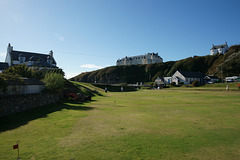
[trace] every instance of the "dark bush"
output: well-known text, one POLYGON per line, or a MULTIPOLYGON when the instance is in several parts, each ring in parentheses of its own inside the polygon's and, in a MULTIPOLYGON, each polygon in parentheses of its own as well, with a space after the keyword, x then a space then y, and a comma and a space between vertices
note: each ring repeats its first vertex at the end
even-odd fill
POLYGON ((198 87, 200 85, 199 81, 196 80, 192 82, 192 86, 194 87, 198 87))
POLYGON ((2 89, 4 93, 5 92, 7 88, 7 84, 8 85, 6 80, 2 77, 0 77, 0 89, 2 89))
POLYGON ((30 68, 26 66, 28 65, 22 64, 18 65, 15 65, 10 67, 3 72, 5 74, 18 76, 23 77, 29 78, 33 78, 40 79, 38 80, 44 79, 44 78, 47 73, 51 74, 49 73, 56 73, 61 75, 64 76, 65 74, 62 69, 58 68, 49 69, 45 68, 42 69, 38 68, 30 68))

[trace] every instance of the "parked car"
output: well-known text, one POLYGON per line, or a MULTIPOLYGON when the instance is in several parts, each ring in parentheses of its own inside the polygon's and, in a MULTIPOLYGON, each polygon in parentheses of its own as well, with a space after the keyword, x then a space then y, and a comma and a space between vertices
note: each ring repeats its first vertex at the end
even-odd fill
POLYGON ((213 84, 215 83, 211 81, 209 81, 205 83, 209 84, 213 84))

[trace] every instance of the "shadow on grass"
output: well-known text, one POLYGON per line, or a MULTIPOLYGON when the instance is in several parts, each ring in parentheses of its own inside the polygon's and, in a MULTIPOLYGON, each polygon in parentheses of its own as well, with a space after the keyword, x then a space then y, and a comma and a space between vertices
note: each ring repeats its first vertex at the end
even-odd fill
POLYGON ((14 129, 26 124, 30 121, 40 118, 48 117, 47 116, 47 115, 54 112, 59 111, 63 109, 76 110, 82 110, 86 111, 94 109, 93 107, 87 107, 82 105, 85 103, 92 102, 90 101, 85 102, 69 101, 64 101, 64 102, 53 104, 48 105, 40 107, 18 113, 5 117, 0 118, 0 133, 5 131, 14 129))

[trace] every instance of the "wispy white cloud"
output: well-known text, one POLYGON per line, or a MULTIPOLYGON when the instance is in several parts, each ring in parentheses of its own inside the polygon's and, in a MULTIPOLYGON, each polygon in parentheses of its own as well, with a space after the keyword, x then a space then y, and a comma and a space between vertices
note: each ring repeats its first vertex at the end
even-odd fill
POLYGON ((70 73, 66 72, 65 74, 65 78, 69 79, 78 75, 79 74, 81 73, 74 73, 68 72, 70 73))
POLYGON ((81 68, 94 69, 99 69, 104 68, 102 66, 98 66, 94 64, 84 64, 80 66, 81 68))

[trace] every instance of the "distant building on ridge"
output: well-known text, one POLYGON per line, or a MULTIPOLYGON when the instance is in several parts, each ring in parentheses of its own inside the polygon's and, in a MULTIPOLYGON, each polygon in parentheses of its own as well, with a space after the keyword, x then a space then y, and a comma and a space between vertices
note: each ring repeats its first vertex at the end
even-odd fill
POLYGON ((159 63, 163 62, 163 59, 157 54, 159 53, 147 53, 149 54, 135 56, 131 57, 126 57, 128 56, 124 57, 126 58, 118 59, 116 63, 117 66, 124 65, 131 65, 146 64, 159 63))
POLYGON ((228 50, 228 46, 226 41, 225 44, 219 45, 214 46, 214 44, 212 44, 212 48, 210 50, 210 55, 214 55, 218 53, 223 54, 227 52, 228 50))

